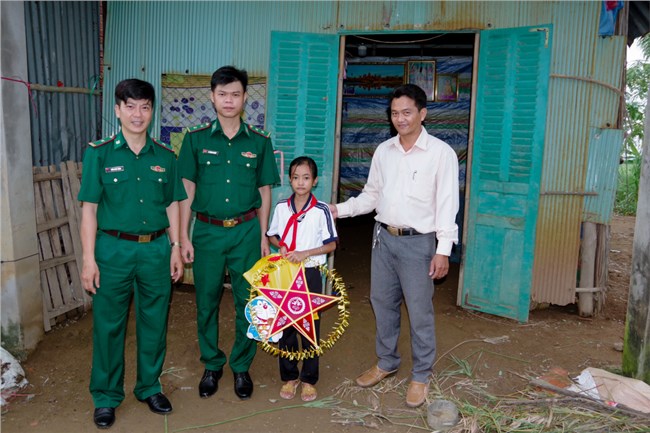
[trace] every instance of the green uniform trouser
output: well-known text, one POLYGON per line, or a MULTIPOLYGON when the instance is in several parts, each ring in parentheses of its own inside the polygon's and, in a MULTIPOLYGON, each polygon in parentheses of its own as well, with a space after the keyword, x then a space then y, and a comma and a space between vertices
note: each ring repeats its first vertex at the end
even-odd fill
POLYGON ((99 231, 97 235, 95 255, 100 273, 100 286, 93 298, 93 361, 90 388, 95 407, 117 407, 124 398, 124 348, 130 300, 133 292, 136 323, 137 353, 137 380, 134 392, 137 399, 142 400, 161 391, 160 377, 166 352, 167 323, 171 291, 169 238, 165 235, 147 243, 122 240, 99 231))
POLYGON ((234 344, 230 356, 230 367, 235 374, 248 371, 256 351, 256 342, 246 337, 246 333, 249 324, 245 317, 245 307, 248 301, 250 285, 243 276, 260 258, 261 253, 260 248, 261 233, 258 219, 255 218, 229 228, 213 225, 199 221, 195 222, 192 241, 195 255, 193 266, 193 272, 196 291, 198 338, 201 355, 201 362, 205 364, 205 368, 211 370, 221 370, 226 362, 226 355, 219 347, 219 311, 223 288, 224 273, 227 266, 231 281, 236 315, 234 344))

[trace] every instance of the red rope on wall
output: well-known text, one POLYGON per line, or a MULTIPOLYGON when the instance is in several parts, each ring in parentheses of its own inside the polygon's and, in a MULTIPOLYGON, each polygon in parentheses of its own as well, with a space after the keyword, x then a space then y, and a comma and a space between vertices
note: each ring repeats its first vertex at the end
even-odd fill
POLYGON ((25 85, 27 87, 28 95, 34 111, 36 117, 38 117, 38 111, 35 102, 31 87, 31 83, 28 82, 24 80, 20 79, 11 78, 2 76, 1 78, 4 80, 21 83, 25 85))

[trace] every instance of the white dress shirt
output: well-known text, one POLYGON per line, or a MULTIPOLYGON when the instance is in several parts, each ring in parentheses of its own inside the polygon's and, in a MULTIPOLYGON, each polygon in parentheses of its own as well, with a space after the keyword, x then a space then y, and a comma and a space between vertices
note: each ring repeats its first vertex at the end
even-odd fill
POLYGON ((455 220, 459 207, 458 160, 455 151, 443 141, 428 134, 423 126, 421 132, 413 147, 407 153, 401 146, 398 135, 380 144, 373 155, 368 179, 360 195, 337 205, 338 216, 342 218, 360 215, 376 210, 376 221, 399 228, 412 228, 421 233, 436 232, 437 242, 436 254, 450 256, 453 243, 458 243, 458 229, 455 220))
MULTIPOLYGON (((298 224, 295 251, 304 251, 317 248, 327 244, 338 240, 338 236, 332 215, 327 204, 318 200, 317 205, 310 209, 298 219, 298 224)), ((275 236, 280 240, 292 215, 299 211, 295 208, 294 198, 294 194, 288 199, 280 200, 276 206, 267 232, 267 236, 275 236)), ((327 259, 327 254, 320 254, 309 257, 305 262, 305 267, 315 267, 326 263, 327 259)), ((284 243, 291 244, 293 237, 293 231, 290 229, 284 243)), ((310 203, 308 199, 305 208, 310 203)))

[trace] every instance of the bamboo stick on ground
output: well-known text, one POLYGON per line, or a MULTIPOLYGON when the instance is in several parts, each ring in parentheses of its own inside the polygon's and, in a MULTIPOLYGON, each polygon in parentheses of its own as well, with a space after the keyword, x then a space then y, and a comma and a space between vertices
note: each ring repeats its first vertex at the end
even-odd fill
POLYGON ((615 406, 611 406, 600 400, 590 397, 589 396, 552 385, 545 381, 540 379, 533 379, 530 383, 535 386, 567 396, 595 403, 597 407, 605 409, 612 412, 617 412, 643 419, 650 422, 650 414, 644 413, 628 407, 620 403, 615 406))

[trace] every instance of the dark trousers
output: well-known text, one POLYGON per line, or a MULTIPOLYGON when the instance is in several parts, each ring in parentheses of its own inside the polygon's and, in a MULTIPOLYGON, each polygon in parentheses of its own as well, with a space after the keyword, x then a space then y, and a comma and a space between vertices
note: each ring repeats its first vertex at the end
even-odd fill
MULTIPOLYGON (((319 376, 319 356, 303 360, 302 370, 300 371, 298 367, 298 361, 282 357, 279 358, 280 376, 282 381, 288 381, 298 379, 303 382, 313 385, 317 383, 319 376)), ((299 350, 298 334, 301 337, 303 350, 307 350, 314 346, 291 325, 283 331, 283 335, 279 341, 279 346, 281 350, 295 351, 299 350)), ((318 268, 311 268, 305 268, 305 274, 309 291, 315 293, 322 293, 323 291, 321 274, 318 268)), ((316 332, 316 339, 320 339, 320 320, 314 320, 314 325, 316 332)))
POLYGON ((201 356, 201 361, 208 370, 221 370, 226 363, 226 355, 219 345, 219 316, 225 270, 227 266, 231 278, 235 312, 235 338, 228 362, 234 374, 248 371, 256 353, 256 342, 245 336, 249 323, 245 317, 245 308, 248 301, 250 285, 242 275, 260 259, 260 227, 257 218, 249 221, 238 224, 234 227, 220 227, 196 220, 193 233, 193 241, 195 256, 193 267, 196 292, 198 340, 201 356))
POLYGON ((93 298, 93 355, 90 388, 95 407, 117 407, 124 400, 125 340, 130 300, 134 297, 137 349, 136 347, 137 371, 134 392, 137 399, 142 400, 162 391, 160 379, 166 353, 167 322, 171 293, 169 237, 163 236, 146 244, 116 238, 100 231, 96 239, 95 258, 101 274, 100 284, 93 298))

